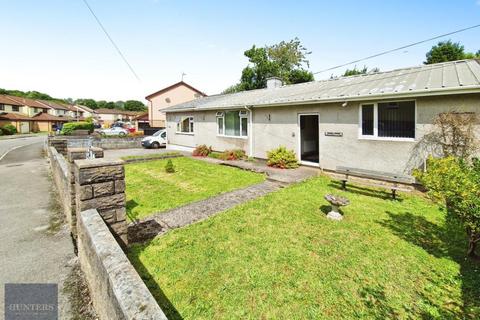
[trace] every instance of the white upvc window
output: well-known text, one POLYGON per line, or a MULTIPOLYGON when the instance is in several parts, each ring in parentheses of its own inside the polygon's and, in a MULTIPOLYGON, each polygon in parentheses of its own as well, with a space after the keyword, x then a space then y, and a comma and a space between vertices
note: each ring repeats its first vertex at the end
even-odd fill
POLYGON ((360 105, 359 112, 359 138, 363 139, 367 139, 407 141, 413 141, 415 138, 416 114, 416 101, 408 100, 410 101, 398 101, 371 103, 365 103, 360 105))
POLYGON ((189 116, 185 117, 181 117, 177 123, 177 133, 193 133, 194 131, 194 119, 192 116, 189 116))
POLYGON ((216 116, 217 128, 217 133, 219 136, 232 137, 248 137, 248 112, 245 110, 237 110, 234 111, 217 112, 216 116))

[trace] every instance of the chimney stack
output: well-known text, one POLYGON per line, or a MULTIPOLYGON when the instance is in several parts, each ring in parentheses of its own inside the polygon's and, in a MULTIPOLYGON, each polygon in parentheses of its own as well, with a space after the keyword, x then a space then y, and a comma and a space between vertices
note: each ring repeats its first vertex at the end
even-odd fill
POLYGON ((267 89, 278 88, 282 86, 283 86, 283 82, 280 78, 276 77, 269 77, 271 78, 267 78, 267 89))

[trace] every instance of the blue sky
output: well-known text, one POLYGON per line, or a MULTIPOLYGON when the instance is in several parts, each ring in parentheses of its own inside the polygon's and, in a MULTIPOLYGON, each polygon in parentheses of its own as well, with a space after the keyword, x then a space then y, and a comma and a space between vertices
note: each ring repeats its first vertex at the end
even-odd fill
MULTIPOLYGON (((57 97, 88 98, 112 100, 141 99, 148 94, 180 80, 182 71, 186 73, 185 81, 209 94, 217 93, 239 80, 241 69, 248 63, 242 53, 253 44, 260 46, 298 37, 312 53, 309 57, 311 71, 317 71, 412 42, 480 23, 480 0, 430 1, 303 1, 253 1, 89 0, 90 4, 139 76, 141 81, 135 79, 99 27, 81 0, 0 0, 0 32, 2 36, 0 59, 0 88, 43 91, 57 97)), ((384 70, 421 64, 432 42, 367 61, 366 65, 384 70)), ((463 44, 468 51, 480 50, 480 28, 448 37, 463 44)), ((329 73, 317 75, 317 80, 330 76, 329 73)), ((333 73, 340 74, 345 69, 338 69, 333 73)))

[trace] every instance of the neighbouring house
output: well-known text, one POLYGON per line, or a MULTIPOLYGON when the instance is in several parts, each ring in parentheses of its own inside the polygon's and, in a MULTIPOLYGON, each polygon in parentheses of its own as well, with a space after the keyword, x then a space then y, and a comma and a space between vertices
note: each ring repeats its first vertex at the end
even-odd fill
POLYGON ((95 110, 97 117, 99 123, 104 127, 110 127, 114 123, 118 121, 129 122, 134 122, 134 118, 141 114, 143 112, 129 111, 115 109, 111 109, 101 108, 95 110))
POLYGON ((39 100, 7 95, 0 95, 0 126, 10 124, 14 125, 19 133, 40 132, 51 132, 62 126, 64 122, 83 120, 85 116, 89 116, 87 112, 81 109, 82 106, 75 107, 57 102, 39 100))
POLYGON ((282 146, 293 149, 302 164, 317 166, 323 169, 333 170, 338 166, 344 166, 389 172, 410 173, 413 168, 420 167, 429 153, 418 147, 423 136, 432 129, 434 119, 439 113, 451 111, 479 113, 480 109, 480 61, 472 59, 413 67, 369 74, 337 78, 292 85, 282 85, 278 79, 269 79, 267 88, 263 89, 205 97, 171 107, 165 110, 167 117, 167 132, 169 144, 191 148, 204 144, 219 150, 241 148, 253 157, 266 158, 267 151, 282 146))
POLYGON ((98 117, 96 111, 92 109, 82 105, 78 105, 74 104, 76 105, 71 105, 70 108, 75 116, 78 112, 79 117, 88 118, 90 117, 94 119, 98 119, 96 118, 98 117))
POLYGON ((166 121, 165 114, 163 110, 172 106, 194 100, 201 97, 205 97, 206 94, 186 83, 181 81, 172 85, 162 89, 145 97, 148 102, 148 118, 150 127, 159 129, 165 127, 166 121))
POLYGON ((136 126, 136 130, 139 131, 139 130, 142 131, 147 130, 151 128, 149 124, 148 112, 144 112, 133 119, 135 122, 136 126))

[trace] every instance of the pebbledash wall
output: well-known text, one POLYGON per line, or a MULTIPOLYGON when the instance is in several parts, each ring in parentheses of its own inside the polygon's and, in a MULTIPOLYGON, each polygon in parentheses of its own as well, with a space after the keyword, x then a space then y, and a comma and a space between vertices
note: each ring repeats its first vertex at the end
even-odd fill
POLYGON ((55 138, 49 138, 47 153, 49 157, 54 182, 62 200, 62 204, 71 231, 77 246, 81 268, 85 274, 94 306, 100 319, 167 319, 163 312, 122 250, 128 245, 125 199, 125 177, 123 160, 108 161, 103 158, 103 149, 92 149, 97 158, 92 160, 85 160, 87 148, 67 148, 67 139, 55 138), (63 154, 68 155, 66 160, 63 154))
MULTIPOLYGON (((416 147, 424 135, 432 129, 434 118, 440 113, 449 111, 470 112, 480 112, 480 94, 466 94, 462 95, 412 98, 353 102, 349 102, 346 107, 342 107, 342 103, 336 103, 309 105, 295 105, 280 107, 263 107, 253 108, 253 141, 252 147, 254 157, 264 159, 268 151, 283 145, 299 154, 299 135, 298 118, 299 114, 319 114, 319 129, 320 167, 329 170, 333 170, 338 166, 345 166, 399 173, 410 173, 412 169, 421 165, 427 155, 420 153, 416 147), (415 130, 416 136, 414 141, 403 141, 372 139, 363 139, 359 137, 359 104, 387 101, 406 101, 416 100, 416 125, 415 130), (342 137, 324 135, 327 132, 342 132, 342 137)), ((205 144, 219 151, 227 149, 239 148, 249 152, 249 137, 225 137, 217 135, 216 118, 217 109, 210 111, 180 112, 168 112, 167 117, 167 133, 169 144, 190 147, 205 144), (176 133, 176 120, 183 116, 194 116, 194 134, 176 133)), ((249 123, 248 133, 252 134, 252 129, 249 123)))

